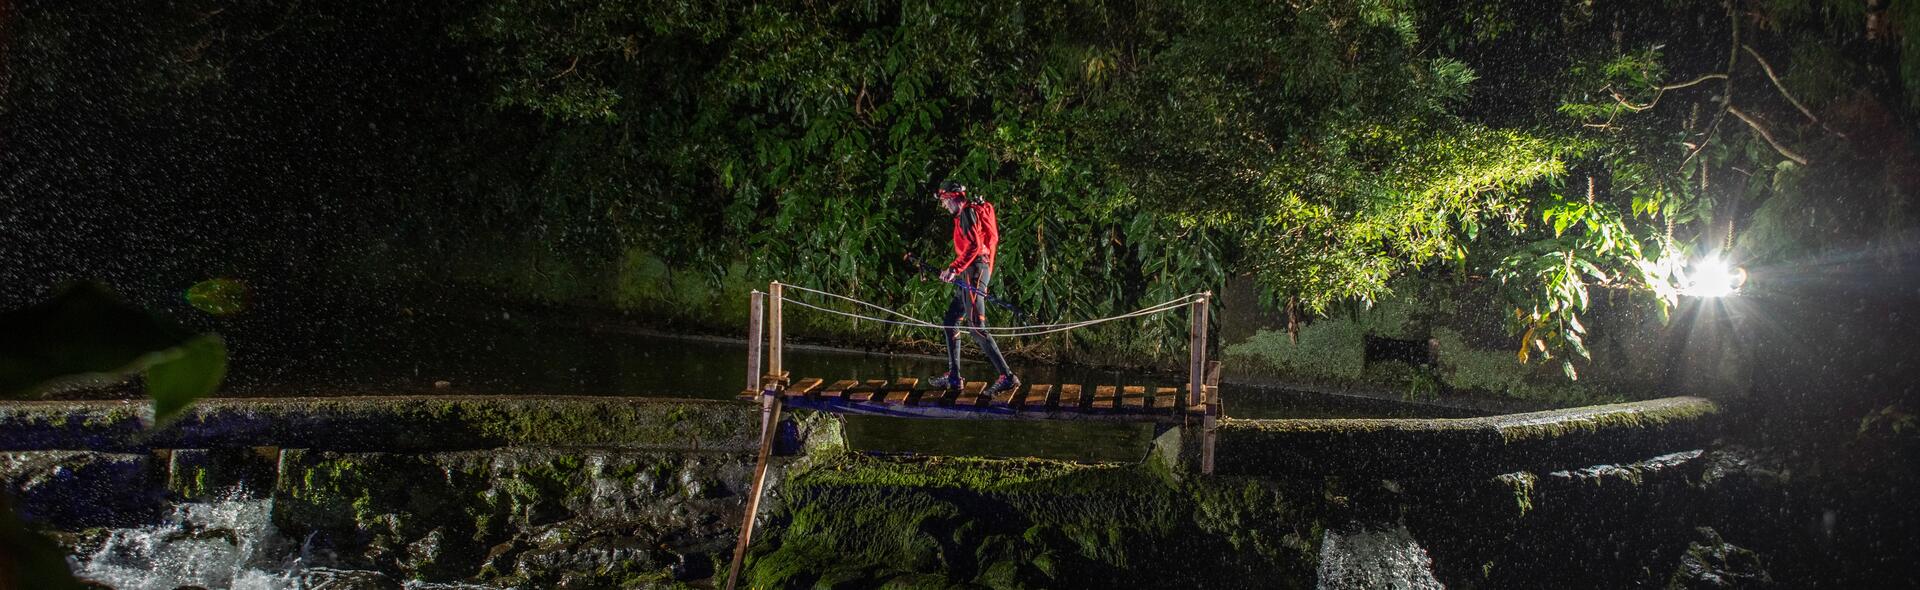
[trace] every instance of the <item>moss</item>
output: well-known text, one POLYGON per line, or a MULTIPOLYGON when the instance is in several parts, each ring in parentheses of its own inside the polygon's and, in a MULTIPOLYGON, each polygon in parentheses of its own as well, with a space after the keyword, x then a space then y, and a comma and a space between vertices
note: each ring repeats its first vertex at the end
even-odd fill
MULTIPOLYGON (((880 458, 847 454, 794 477, 785 486, 784 528, 755 547, 748 566, 754 587, 862 587, 898 583, 967 583, 999 588, 1192 584, 1191 561, 1225 559, 1208 549, 1227 524, 1206 530, 1193 525, 1197 512, 1256 514, 1255 509, 1201 508, 1191 489, 1156 475, 1142 465, 1084 464, 1054 461, 965 458, 880 458), (1177 562, 1186 579, 1162 579, 1177 562), (919 573, 939 572, 946 577, 932 582, 919 573)), ((1231 581, 1238 568, 1265 568, 1270 562, 1248 558, 1205 578, 1231 581)), ((1214 502, 1236 503, 1241 497, 1222 495, 1214 502)))
POLYGON ((460 419, 485 435, 511 444, 536 446, 551 445, 569 446, 630 445, 694 448, 719 446, 730 443, 739 445, 755 427, 744 404, 722 402, 705 403, 688 400, 676 402, 570 399, 566 400, 533 400, 511 404, 476 401, 463 404, 458 411, 460 419))
POLYGON ((1096 465, 1037 459, 1002 459, 959 457, 938 457, 883 459, 861 456, 850 456, 843 460, 824 465, 809 473, 806 482, 813 485, 854 486, 872 485, 923 488, 956 488, 979 492, 1007 490, 1016 487, 1051 481, 1066 475, 1092 471, 1126 469, 1118 465, 1096 465))
POLYGON ((1511 489, 1519 515, 1523 516, 1533 509, 1534 505, 1533 500, 1534 491, 1539 477, 1530 471, 1520 471, 1496 476, 1495 481, 1511 489))
POLYGON ((1617 460, 1640 451, 1664 452, 1685 441, 1696 441, 1711 431, 1708 419, 1719 411, 1715 403, 1701 398, 1685 397, 1490 417, 1417 419, 1339 419, 1223 420, 1219 428, 1216 461, 1217 473, 1251 475, 1305 471, 1324 473, 1364 471, 1372 476, 1393 477, 1401 473, 1451 471, 1483 467, 1508 471, 1527 465, 1573 460, 1617 460))
POLYGON ((1494 419, 1502 440, 1510 443, 1522 441, 1553 439, 1578 434, 1631 430, 1644 431, 1694 424, 1720 411, 1717 404, 1703 398, 1691 397, 1677 397, 1654 400, 1502 416, 1494 419))

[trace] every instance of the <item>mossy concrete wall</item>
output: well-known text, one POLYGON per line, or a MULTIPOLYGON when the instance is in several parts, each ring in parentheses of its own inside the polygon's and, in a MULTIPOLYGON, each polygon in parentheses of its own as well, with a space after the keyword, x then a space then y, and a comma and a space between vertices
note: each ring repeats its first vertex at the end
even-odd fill
MULTIPOLYGON (((1663 506, 1668 464, 1690 464, 1700 453, 1621 466, 1587 463, 1594 457, 1689 449, 1718 408, 1703 399, 1679 399, 1477 419, 1226 421, 1221 427, 1217 476, 1196 478, 1163 460, 1126 464, 962 458, 876 457, 847 452, 835 419, 808 411, 788 412, 789 455, 774 460, 760 534, 747 566, 752 587, 1306 587, 1315 585, 1328 531, 1402 526, 1432 550, 1441 581, 1497 584, 1587 562, 1571 556, 1537 553, 1514 541, 1572 534, 1588 549, 1628 555, 1621 567, 1662 580, 1687 547, 1685 515, 1673 516, 1655 539, 1585 536, 1592 486, 1607 486, 1608 520, 1644 505, 1663 506)), ((172 425, 143 434, 138 406, 113 402, 0 404, 0 449, 0 477, 18 493, 34 522, 67 532, 62 538, 78 552, 101 539, 97 527, 139 525, 101 517, 152 519, 170 502, 217 499, 237 492, 272 498, 274 527, 338 566, 421 580, 543 587, 611 588, 698 583, 723 574, 753 466, 759 411, 752 403, 590 398, 356 398, 319 400, 211 400, 172 425), (121 452, 46 449, 97 443, 121 452)))
POLYGON ((1268 420, 1224 419, 1219 428, 1215 462, 1217 473, 1241 475, 1361 474, 1388 477, 1494 473, 1556 465, 1579 465, 1630 460, 1675 449, 1698 448, 1711 438, 1720 406, 1710 400, 1696 397, 1677 397, 1646 401, 1474 418, 1393 419, 1290 419, 1268 420))
MULTIPOLYGON (((759 411, 756 405, 728 400, 567 396, 371 396, 295 398, 218 398, 202 400, 170 423, 153 427, 147 405, 142 401, 40 401, 0 403, 0 450, 77 449, 138 452, 152 449, 268 446, 302 448, 398 452, 476 449, 524 446, 742 452, 756 450, 759 433, 759 411)), ((790 427, 784 440, 791 446, 797 433, 790 427)))

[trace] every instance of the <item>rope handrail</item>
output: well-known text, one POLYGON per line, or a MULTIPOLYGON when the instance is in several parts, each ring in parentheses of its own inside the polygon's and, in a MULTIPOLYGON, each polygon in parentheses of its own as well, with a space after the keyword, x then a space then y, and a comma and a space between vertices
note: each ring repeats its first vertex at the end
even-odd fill
MULTIPOLYGON (((1036 336, 1066 331, 1112 321, 1154 314, 1193 305, 1202 294, 1190 294, 1172 300, 1123 314, 1102 318, 1074 322, 1016 326, 971 328, 1010 337, 1036 336)), ((783 284, 782 286, 845 300, 863 306, 879 310, 908 321, 894 320, 827 308, 781 295, 780 300, 807 308, 836 315, 885 324, 934 329, 946 329, 947 326, 931 323, 883 306, 841 295, 800 286, 783 284)))

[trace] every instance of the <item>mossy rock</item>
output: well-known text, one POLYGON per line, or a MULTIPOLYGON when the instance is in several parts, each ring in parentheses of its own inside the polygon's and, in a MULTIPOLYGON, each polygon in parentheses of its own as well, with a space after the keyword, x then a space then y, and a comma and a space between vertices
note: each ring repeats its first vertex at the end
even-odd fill
POLYGON ((1691 396, 1637 402, 1477 418, 1223 420, 1217 434, 1216 473, 1245 475, 1338 474, 1388 478, 1406 476, 1486 477, 1522 469, 1558 469, 1640 458, 1677 449, 1696 448, 1712 435, 1719 406, 1708 400, 1691 396))

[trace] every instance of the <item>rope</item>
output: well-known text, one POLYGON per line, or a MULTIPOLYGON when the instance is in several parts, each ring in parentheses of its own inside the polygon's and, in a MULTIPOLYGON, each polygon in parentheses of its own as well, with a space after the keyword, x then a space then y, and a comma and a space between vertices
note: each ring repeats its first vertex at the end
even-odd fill
MULTIPOLYGON (((1154 314, 1192 305, 1200 294, 1191 294, 1182 297, 1120 315, 1076 322, 1002 327, 967 328, 965 329, 999 333, 1004 336, 1013 337, 1036 336, 1066 331, 1112 321, 1154 314)), ((832 309, 812 304, 782 295, 780 300, 811 309, 857 319, 892 325, 945 330, 947 326, 927 322, 886 307, 845 296, 795 285, 781 286, 844 300, 859 305, 879 310, 908 321, 894 320, 832 309)))
POLYGON ((905 325, 940 328, 941 326, 923 321, 911 316, 878 305, 841 295, 800 286, 783 284, 783 288, 789 288, 836 298, 885 312, 894 316, 909 320, 913 323, 894 322, 845 313, 813 306, 799 301, 782 297, 783 301, 792 301, 806 307, 834 313, 900 325, 905 325))

